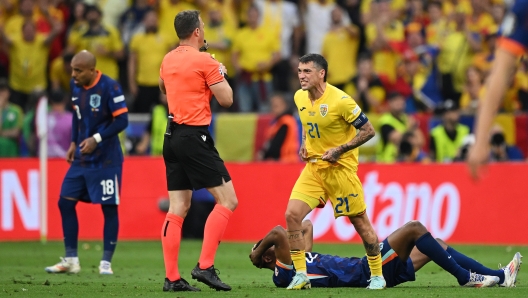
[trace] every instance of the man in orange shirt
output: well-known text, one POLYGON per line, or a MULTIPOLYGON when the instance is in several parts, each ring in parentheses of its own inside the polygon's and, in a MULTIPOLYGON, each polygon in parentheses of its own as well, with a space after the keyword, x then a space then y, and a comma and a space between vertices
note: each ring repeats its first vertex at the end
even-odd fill
POLYGON ((200 291, 200 289, 190 286, 180 275, 177 267, 182 225, 190 207, 192 191, 205 188, 213 195, 217 203, 207 220, 205 225, 203 246, 198 264, 191 272, 192 278, 204 283, 217 290, 228 291, 232 288, 220 280, 213 265, 216 252, 230 217, 238 203, 231 179, 223 161, 220 157, 208 130, 211 119, 210 101, 213 94, 222 107, 230 107, 233 102, 233 92, 226 80, 226 68, 210 55, 199 51, 204 45, 204 25, 198 11, 188 10, 177 14, 173 25, 180 40, 180 46, 166 55, 161 63, 159 85, 162 93, 167 95, 169 114, 169 121, 164 141, 163 156, 165 161, 170 205, 161 233, 166 273, 163 291, 200 291))

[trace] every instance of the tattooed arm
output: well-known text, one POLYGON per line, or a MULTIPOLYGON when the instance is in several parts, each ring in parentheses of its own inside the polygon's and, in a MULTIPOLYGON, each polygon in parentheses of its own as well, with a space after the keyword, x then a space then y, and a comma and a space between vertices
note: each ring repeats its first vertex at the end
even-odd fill
POLYGON ((351 141, 347 143, 331 149, 323 154, 322 159, 331 163, 335 163, 343 153, 347 152, 360 146, 365 143, 369 140, 375 135, 375 131, 373 126, 370 122, 366 122, 359 128, 357 134, 351 141))

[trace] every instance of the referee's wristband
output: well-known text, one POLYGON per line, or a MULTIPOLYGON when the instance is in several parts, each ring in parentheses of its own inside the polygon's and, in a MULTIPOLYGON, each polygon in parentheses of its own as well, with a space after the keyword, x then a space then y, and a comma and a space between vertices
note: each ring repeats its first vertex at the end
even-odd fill
POLYGON ((95 142, 100 143, 102 141, 102 137, 101 137, 100 133, 97 133, 93 135, 93 138, 97 141, 95 142))
POLYGON ((228 80, 229 77, 228 76, 226 73, 223 73, 223 76, 225 80, 228 80))

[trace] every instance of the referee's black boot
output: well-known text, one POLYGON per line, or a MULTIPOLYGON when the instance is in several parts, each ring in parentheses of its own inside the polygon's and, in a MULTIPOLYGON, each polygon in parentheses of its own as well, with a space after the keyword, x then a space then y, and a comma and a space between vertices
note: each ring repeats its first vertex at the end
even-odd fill
POLYGON ((182 278, 173 282, 171 281, 167 278, 165 278, 164 286, 163 287, 163 291, 202 291, 198 288, 196 288, 190 285, 187 281, 182 278))
POLYGON ((204 283, 210 287, 218 291, 230 291, 231 287, 220 280, 217 273, 218 269, 216 269, 212 266, 206 269, 200 269, 198 264, 191 272, 192 278, 204 283))

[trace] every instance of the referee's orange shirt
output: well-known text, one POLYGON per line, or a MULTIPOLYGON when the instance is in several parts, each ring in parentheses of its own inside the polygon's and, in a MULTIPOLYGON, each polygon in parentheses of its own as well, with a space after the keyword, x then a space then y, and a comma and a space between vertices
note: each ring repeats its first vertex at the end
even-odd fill
POLYGON ((173 121, 179 124, 197 126, 210 125, 211 117, 210 101, 213 94, 209 87, 224 80, 223 74, 220 69, 220 63, 211 57, 208 53, 200 52, 196 49, 190 46, 180 46, 165 55, 160 68, 160 78, 164 81, 169 109, 169 113, 174 115, 173 121))

